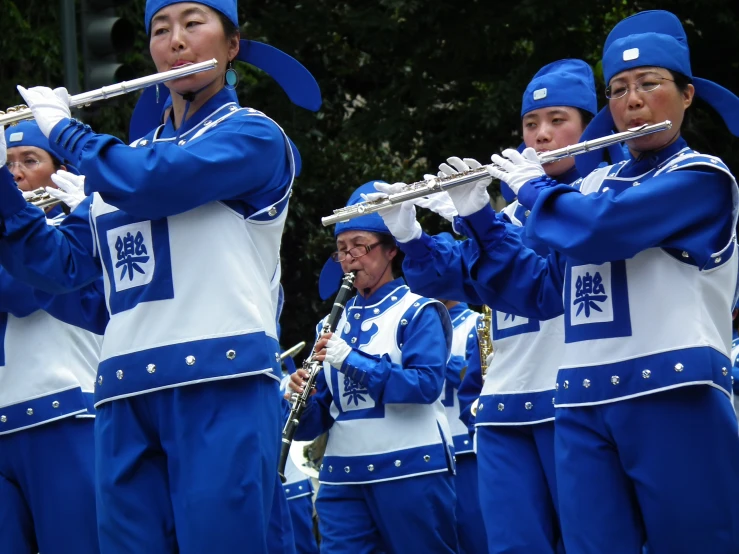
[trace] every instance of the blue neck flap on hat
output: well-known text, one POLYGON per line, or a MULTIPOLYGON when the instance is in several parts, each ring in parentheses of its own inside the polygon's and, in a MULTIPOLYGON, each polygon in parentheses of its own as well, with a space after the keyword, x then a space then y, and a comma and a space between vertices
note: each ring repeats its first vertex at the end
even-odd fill
MULTIPOLYGON (((322 103, 320 89, 314 77, 303 65, 292 57, 276 48, 263 43, 242 39, 240 43, 240 49, 235 59, 246 62, 267 73, 280 85, 294 104, 312 111, 318 111, 322 103)), ((238 28, 237 0, 198 0, 198 3, 209 7, 225 15, 234 25, 238 28)), ((145 23, 147 35, 150 35, 151 21, 158 11, 173 4, 181 3, 181 0, 147 0, 145 12, 145 23)))
MULTIPOLYGON (((686 34, 678 18, 672 13, 662 10, 652 10, 638 13, 626 18, 617 24, 609 35, 604 46, 603 70, 606 83, 621 72, 640 67, 659 67, 684 75, 692 80, 695 90, 695 97, 702 99, 717 111, 733 135, 739 136, 739 98, 728 90, 713 82, 693 76, 690 61, 690 53, 686 34)), ((607 106, 593 119, 583 134, 582 141, 610 135, 616 130, 610 111, 607 106)), ((581 154, 576 159, 578 169, 582 175, 587 175, 605 160, 603 150, 581 154)))
POLYGON ((522 101, 521 116, 537 109, 558 106, 564 106, 582 109, 594 115, 597 111, 597 99, 595 90, 594 77, 591 67, 584 61, 576 59, 564 59, 549 64, 540 69, 536 74, 525 90, 522 101))

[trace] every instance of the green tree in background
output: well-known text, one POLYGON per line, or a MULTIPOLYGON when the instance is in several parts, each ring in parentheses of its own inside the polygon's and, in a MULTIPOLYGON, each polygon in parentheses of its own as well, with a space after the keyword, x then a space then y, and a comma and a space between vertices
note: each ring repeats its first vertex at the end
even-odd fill
MULTIPOLYGON (((303 173, 296 183, 282 249, 283 273, 286 301, 282 323, 285 346, 311 336, 316 321, 327 311, 315 292, 318 273, 333 248, 333 230, 321 228, 320 217, 343 205, 354 187, 371 180, 416 182, 450 155, 468 156, 486 162, 491 154, 521 142, 519 111, 522 91, 540 66, 560 58, 579 57, 591 63, 599 80, 603 40, 614 24, 627 15, 644 9, 669 9, 679 16, 688 32, 694 73, 739 93, 739 17, 736 0, 644 0, 494 1, 474 0, 461 4, 438 0, 380 0, 373 2, 310 0, 240 0, 241 36, 267 42, 293 55, 314 73, 323 91, 324 106, 316 115, 293 106, 276 84, 257 70, 240 64, 239 96, 242 103, 261 110, 280 123, 299 148, 303 161, 303 173)), ((15 84, 58 86, 63 83, 57 2, 45 0, 1 0, 0 41, 5 62, 0 65, 0 90, 6 106, 20 103, 15 84)), ((721 156, 735 172, 739 170, 739 140, 731 136, 713 111, 696 101, 686 135, 691 147, 721 156)), ((81 115, 95 130, 127 138, 128 121, 136 99, 134 95, 111 101, 81 115)), ((122 9, 140 31, 128 61, 141 76, 154 72, 143 27, 144 0, 135 0, 122 9)), ((449 228, 433 214, 420 214, 425 228, 433 232, 449 228)))

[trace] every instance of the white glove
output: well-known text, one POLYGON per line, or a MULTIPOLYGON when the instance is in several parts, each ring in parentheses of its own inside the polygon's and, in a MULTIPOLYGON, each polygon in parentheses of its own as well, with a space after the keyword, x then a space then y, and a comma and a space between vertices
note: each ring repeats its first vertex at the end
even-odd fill
MULTIPOLYGON (((407 201, 393 207, 379 212, 380 215, 388 228, 398 242, 404 243, 419 238, 422 232, 421 225, 417 222, 415 207, 412 202, 407 201)), ((398 192, 405 186, 404 183, 389 184, 376 182, 374 186, 378 193, 372 193, 364 195, 365 200, 376 200, 398 192)))
POLYGON ((335 334, 333 334, 326 344, 326 350, 325 361, 335 368, 340 369, 344 361, 352 351, 352 348, 342 339, 335 334))
POLYGON ((46 191, 49 195, 62 201, 73 211, 86 196, 84 190, 85 177, 81 175, 76 175, 63 170, 60 170, 51 175, 51 179, 59 188, 46 187, 46 191))
MULTIPOLYGON (((416 206, 428 209, 439 215, 448 221, 453 223, 453 218, 459 215, 448 192, 443 192, 435 193, 428 196, 419 198, 412 201, 416 206)), ((428 180, 434 176, 424 175, 424 179, 428 180)), ((439 177, 444 177, 443 173, 439 172, 439 177)))
POLYGON ((5 135, 4 130, 4 126, 0 125, 0 165, 5 165, 7 161, 7 149, 5 135))
POLYGON ((525 183, 531 180, 545 175, 537 154, 533 148, 529 147, 521 153, 514 149, 507 149, 502 152, 502 156, 498 155, 491 156, 492 164, 488 166, 488 173, 492 176, 506 182, 514 194, 518 195, 518 192, 525 183))
MULTIPOLYGON (((486 177, 467 185, 452 188, 447 191, 460 216, 465 217, 477 212, 490 203, 490 199, 487 188, 492 181, 490 177, 486 177)), ((479 168, 481 164, 475 160, 470 158, 460 159, 457 157, 450 157, 447 161, 439 166, 440 172, 447 176, 453 175, 457 173, 479 168)))
POLYGON ((47 87, 34 87, 26 89, 18 84, 18 90, 28 106, 32 111, 34 118, 43 134, 48 138, 55 125, 65 118, 71 118, 69 103, 69 96, 67 90, 63 87, 52 90, 47 87))

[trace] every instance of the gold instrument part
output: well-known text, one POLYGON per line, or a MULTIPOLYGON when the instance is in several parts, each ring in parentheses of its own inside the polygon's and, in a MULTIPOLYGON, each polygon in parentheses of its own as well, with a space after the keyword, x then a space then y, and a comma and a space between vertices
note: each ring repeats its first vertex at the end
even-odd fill
MULTIPOLYGON (((488 360, 493 352, 493 345, 491 332, 492 328, 492 309, 488 306, 483 304, 481 317, 479 318, 476 329, 477 333, 480 361, 481 373, 484 381, 488 368, 488 360)), ((479 398, 472 403, 470 410, 472 415, 476 416, 479 402, 479 398)))
POLYGON ((27 197, 26 201, 41 209, 45 209, 56 205, 62 203, 62 201, 58 199, 53 197, 43 188, 39 188, 33 191, 33 196, 27 197))

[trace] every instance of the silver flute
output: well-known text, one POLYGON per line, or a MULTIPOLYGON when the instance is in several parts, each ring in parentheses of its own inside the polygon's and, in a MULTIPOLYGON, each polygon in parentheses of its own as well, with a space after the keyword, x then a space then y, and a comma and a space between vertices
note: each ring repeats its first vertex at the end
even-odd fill
MULTIPOLYGON (((342 208, 334 210, 332 215, 322 218, 322 225, 327 226, 350 220, 360 216, 378 212, 407 201, 427 196, 460 186, 474 182, 489 176, 487 169, 488 165, 484 165, 478 168, 443 177, 436 177, 432 179, 406 184, 401 191, 376 200, 362 202, 342 208)), ((615 144, 672 128, 672 122, 667 120, 660 123, 650 125, 646 124, 604 137, 582 142, 572 145, 540 154, 539 159, 543 165, 615 144)))
MULTIPOLYGON (((218 63, 215 58, 210 60, 194 64, 187 65, 170 70, 104 87, 91 91, 69 97, 69 107, 87 106, 95 102, 122 95, 155 85, 162 84, 166 82, 216 68, 218 63)), ((25 104, 8 108, 7 113, 0 111, 0 125, 7 125, 34 118, 32 112, 25 104)))

